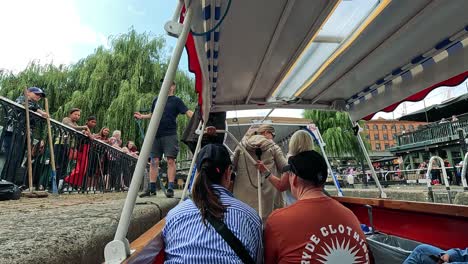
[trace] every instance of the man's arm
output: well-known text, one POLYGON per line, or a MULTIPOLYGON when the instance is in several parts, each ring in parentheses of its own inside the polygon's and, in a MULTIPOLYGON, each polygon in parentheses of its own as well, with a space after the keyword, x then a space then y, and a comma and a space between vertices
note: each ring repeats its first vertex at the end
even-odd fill
POLYGON ((150 119, 152 117, 152 113, 146 114, 142 114, 139 112, 135 112, 134 114, 134 118, 139 119, 150 119))
POLYGON ((40 109, 39 110, 38 108, 37 113, 41 115, 42 117, 47 118, 48 116, 46 112, 40 109))
POLYGON ((188 118, 192 118, 192 117, 194 113, 193 111, 189 110, 185 112, 185 114, 188 118))

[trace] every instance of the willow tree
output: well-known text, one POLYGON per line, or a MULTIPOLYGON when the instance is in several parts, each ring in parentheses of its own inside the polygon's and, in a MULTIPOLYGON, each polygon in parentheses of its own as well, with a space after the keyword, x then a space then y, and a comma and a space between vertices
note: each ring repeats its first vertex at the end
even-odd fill
MULTIPOLYGON (((168 64, 168 57, 165 51, 165 43, 163 37, 151 37, 147 34, 140 34, 133 30, 129 32, 109 39, 110 48, 98 47, 94 53, 72 65, 65 65, 55 66, 51 64, 41 65, 32 61, 25 70, 16 74, 4 71, 0 72, 0 94, 13 100, 20 95, 25 87, 36 86, 43 88, 47 94, 53 119, 62 120, 70 109, 76 106, 82 110, 82 124, 87 116, 92 115, 97 117, 99 127, 107 126, 112 130, 121 130, 124 141, 135 140, 140 147, 142 142, 137 125, 133 118, 133 112, 150 109, 152 100, 157 96, 168 64)), ((178 71, 176 75, 177 93, 190 109, 194 109, 196 100, 193 80, 184 72, 178 71)), ((178 120, 179 134, 184 129, 188 118, 180 116, 178 120)), ((181 145, 182 154, 186 153, 185 146, 181 145)), ((148 120, 143 123, 145 129, 148 122, 148 120)))
MULTIPOLYGON (((312 121, 319 129, 326 144, 326 150, 328 154, 334 157, 355 157, 357 160, 362 161, 364 157, 358 141, 354 134, 348 113, 344 112, 313 110, 306 110, 304 113, 304 117, 312 121)), ((368 149, 368 144, 363 137, 366 146, 368 149)))

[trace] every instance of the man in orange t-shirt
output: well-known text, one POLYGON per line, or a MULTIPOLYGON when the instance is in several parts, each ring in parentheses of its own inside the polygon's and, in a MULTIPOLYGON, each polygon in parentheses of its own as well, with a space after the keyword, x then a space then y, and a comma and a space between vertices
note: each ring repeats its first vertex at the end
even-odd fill
POLYGON ((327 177, 327 166, 323 157, 315 151, 306 151, 289 158, 288 165, 283 169, 283 173, 288 173, 292 194, 299 200, 294 204, 288 207, 274 211, 267 220, 264 233, 265 245, 265 263, 299 263, 303 264, 314 263, 338 263, 342 264, 353 263, 370 263, 370 256, 364 234, 361 229, 357 217, 348 209, 333 199, 325 195, 322 190, 327 177))

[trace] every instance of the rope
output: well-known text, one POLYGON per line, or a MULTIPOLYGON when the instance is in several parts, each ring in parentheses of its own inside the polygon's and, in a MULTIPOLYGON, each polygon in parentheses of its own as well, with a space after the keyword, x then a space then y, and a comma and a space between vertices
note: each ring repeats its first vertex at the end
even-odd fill
POLYGON ((195 36, 204 36, 209 34, 213 32, 219 27, 220 27, 225 18, 229 11, 232 1, 233 0, 228 0, 227 8, 222 17, 216 25, 211 29, 205 32, 195 32, 191 30, 192 35, 195 36))

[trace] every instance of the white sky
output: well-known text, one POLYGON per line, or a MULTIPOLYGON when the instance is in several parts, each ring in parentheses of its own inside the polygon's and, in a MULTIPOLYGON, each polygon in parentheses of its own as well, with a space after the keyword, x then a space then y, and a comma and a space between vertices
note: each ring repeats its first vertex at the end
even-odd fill
POLYGON ((0 34, 3 38, 0 42, 0 69, 6 69, 14 72, 18 72, 24 69, 31 60, 38 60, 42 65, 52 61, 56 64, 68 64, 76 61, 77 46, 84 45, 91 45, 97 48, 98 46, 107 44, 107 37, 100 33, 95 31, 90 27, 82 23, 72 0, 29 1, 25 0, 3 0, 0 5, 0 34))

